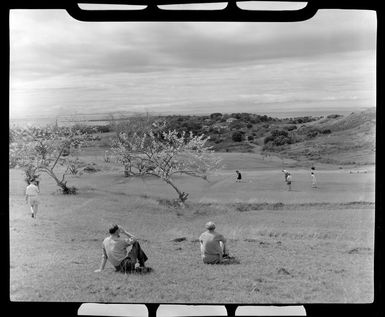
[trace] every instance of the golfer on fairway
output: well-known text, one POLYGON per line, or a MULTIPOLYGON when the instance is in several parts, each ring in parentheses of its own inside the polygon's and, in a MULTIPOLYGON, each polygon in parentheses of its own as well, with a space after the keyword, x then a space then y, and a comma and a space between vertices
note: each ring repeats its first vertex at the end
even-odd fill
POLYGON ((317 183, 315 175, 313 171, 311 171, 312 183, 312 188, 316 188, 317 187, 317 183))
POLYGON ((242 181, 242 177, 241 173, 237 170, 236 169, 237 177, 236 182, 241 182, 242 181))
POLYGON ((316 188, 317 187, 317 183, 314 171, 315 169, 314 165, 313 167, 312 165, 311 170, 312 186, 312 188, 316 188))
POLYGON ((148 258, 141 248, 138 242, 134 236, 118 225, 114 224, 109 230, 110 236, 105 238, 102 245, 103 251, 103 258, 99 269, 95 270, 95 272, 101 272, 104 268, 108 259, 111 264, 115 267, 116 271, 125 273, 136 272, 149 272, 152 268, 145 267, 144 263, 148 258), (127 248, 132 245, 131 249, 128 253, 127 248), (124 238, 119 235, 123 234, 128 237, 124 238), (137 262, 140 266, 135 268, 137 262))
POLYGON ((38 197, 39 193, 40 193, 38 185, 38 180, 34 178, 26 188, 25 196, 26 202, 28 205, 29 203, 32 218, 36 218, 37 215, 39 202, 38 197))
POLYGON ((289 172, 286 178, 286 182, 288 186, 288 191, 292 191, 291 190, 292 177, 290 173, 289 172))
POLYGON ((203 263, 208 264, 216 264, 223 263, 224 258, 229 258, 228 251, 226 245, 226 240, 222 234, 215 232, 216 227, 214 223, 210 221, 205 226, 207 230, 201 234, 199 238, 203 263))
POLYGON ((282 170, 282 171, 284 174, 284 178, 285 182, 287 182, 287 178, 290 173, 285 169, 282 170))

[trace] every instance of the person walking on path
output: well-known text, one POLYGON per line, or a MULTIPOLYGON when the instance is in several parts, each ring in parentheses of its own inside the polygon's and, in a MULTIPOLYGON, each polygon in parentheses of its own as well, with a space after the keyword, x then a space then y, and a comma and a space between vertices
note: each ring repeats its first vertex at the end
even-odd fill
POLYGON ((107 260, 114 266, 116 271, 124 273, 138 272, 142 273, 149 272, 153 269, 145 266, 145 263, 148 259, 135 237, 120 226, 113 224, 109 230, 110 236, 105 238, 102 244, 103 254, 102 261, 99 268, 94 272, 100 272, 104 270, 107 260), (128 246, 132 246, 130 251, 127 250, 128 246), (122 233, 127 237, 120 237, 122 233))
POLYGON ((25 197, 26 203, 29 204, 32 218, 36 218, 38 210, 39 202, 38 196, 39 196, 40 191, 38 185, 38 180, 34 179, 33 179, 27 187, 26 186, 25 197))

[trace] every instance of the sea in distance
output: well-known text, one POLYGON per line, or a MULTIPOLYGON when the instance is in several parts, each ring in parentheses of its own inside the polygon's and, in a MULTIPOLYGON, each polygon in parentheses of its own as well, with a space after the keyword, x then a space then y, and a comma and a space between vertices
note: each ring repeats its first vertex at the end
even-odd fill
MULTIPOLYGON (((75 124, 90 125, 107 125, 111 123, 111 121, 122 121, 127 120, 135 116, 144 116, 148 114, 141 112, 136 113, 128 112, 126 113, 122 112, 117 113, 82 114, 51 117, 39 117, 11 118, 9 120, 10 127, 21 127, 30 126, 43 127, 49 125, 57 124, 60 126, 71 126, 75 124)), ((281 111, 254 112, 259 115, 266 115, 272 117, 281 119, 286 118, 291 118, 309 116, 318 117, 332 114, 349 115, 350 113, 360 111, 366 109, 357 109, 357 108, 349 110, 345 108, 343 109, 306 110, 307 111, 302 110, 286 112, 281 111)), ((147 115, 157 116, 168 115, 209 115, 210 113, 191 114, 187 112, 179 113, 171 113, 166 112, 162 113, 155 113, 151 112, 147 115)), ((236 113, 235 112, 223 112, 226 113, 236 113)))

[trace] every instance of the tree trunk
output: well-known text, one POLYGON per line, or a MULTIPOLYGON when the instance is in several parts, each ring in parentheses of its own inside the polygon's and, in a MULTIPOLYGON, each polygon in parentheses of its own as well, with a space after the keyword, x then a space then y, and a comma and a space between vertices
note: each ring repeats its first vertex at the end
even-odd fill
POLYGON ((59 186, 63 194, 76 194, 76 189, 75 187, 71 187, 71 188, 66 185, 68 183, 65 181, 60 181, 52 171, 48 169, 44 169, 43 171, 53 178, 58 186, 59 186))
POLYGON ((132 165, 128 164, 124 166, 124 176, 127 177, 131 176, 132 174, 131 166, 132 165))
POLYGON ((73 187, 71 188, 66 185, 66 182, 59 182, 61 181, 57 182, 57 185, 60 187, 63 194, 74 194, 76 193, 76 189, 73 187))
POLYGON ((185 206, 185 202, 187 199, 189 194, 184 192, 180 191, 173 182, 169 179, 164 179, 166 183, 167 183, 174 188, 174 189, 178 194, 180 202, 183 205, 181 206, 185 206))

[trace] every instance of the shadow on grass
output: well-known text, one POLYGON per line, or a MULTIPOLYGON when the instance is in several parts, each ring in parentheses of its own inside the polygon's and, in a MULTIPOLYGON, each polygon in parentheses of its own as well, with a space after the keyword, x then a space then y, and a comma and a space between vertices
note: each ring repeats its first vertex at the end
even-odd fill
POLYGON ((136 267, 136 268, 132 270, 122 271, 115 271, 116 273, 125 274, 123 275, 132 274, 141 275, 150 273, 154 271, 154 269, 150 267, 136 267))
POLYGON ((240 264, 241 262, 235 257, 230 256, 230 257, 223 258, 221 262, 219 263, 211 263, 207 265, 225 265, 240 264))
POLYGON ((231 257, 223 259, 221 263, 219 264, 221 265, 225 265, 240 264, 241 262, 237 258, 233 257, 231 257))

